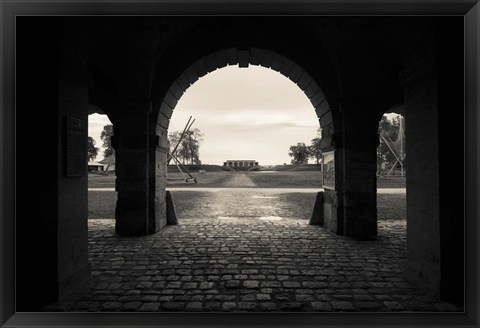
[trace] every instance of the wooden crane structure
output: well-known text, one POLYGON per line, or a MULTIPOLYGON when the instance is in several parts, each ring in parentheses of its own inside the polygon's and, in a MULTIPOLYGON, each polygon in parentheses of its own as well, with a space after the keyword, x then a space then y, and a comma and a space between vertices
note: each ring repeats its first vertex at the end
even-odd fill
MULTIPOLYGON (((177 143, 172 151, 168 153, 167 160, 167 168, 172 158, 174 161, 176 166, 183 177, 179 180, 183 180, 187 183, 191 183, 192 182, 197 183, 197 178, 193 176, 188 170, 180 161, 176 156, 176 152, 180 144, 182 143, 183 139, 190 129, 196 119, 192 119, 191 115, 177 143)), ((177 180, 179 179, 167 179, 168 180, 177 180)))
POLYGON ((404 161, 406 156, 405 149, 405 127, 404 118, 400 115, 400 120, 399 131, 396 140, 392 141, 389 136, 383 133, 380 133, 380 137, 384 142, 388 148, 395 158, 395 160, 390 168, 386 168, 385 171, 388 169, 388 171, 384 176, 391 176, 398 163, 400 164, 401 176, 404 176, 404 161))

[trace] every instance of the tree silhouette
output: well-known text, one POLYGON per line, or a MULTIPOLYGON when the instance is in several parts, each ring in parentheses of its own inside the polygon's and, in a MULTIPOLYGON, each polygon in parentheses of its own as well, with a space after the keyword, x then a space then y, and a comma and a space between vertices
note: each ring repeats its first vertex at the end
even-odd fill
POLYGON ((113 135, 113 126, 114 125, 110 124, 109 125, 105 125, 102 132, 100 137, 103 142, 103 147, 105 148, 104 153, 104 157, 108 157, 114 154, 114 150, 111 143, 111 138, 113 135))
POLYGON ((93 161, 97 156, 98 150, 100 148, 96 147, 95 146, 96 142, 95 141, 92 137, 88 136, 88 159, 89 161, 93 161))
MULTIPOLYGON (((184 136, 174 155, 184 164, 196 165, 200 165, 201 163, 199 152, 200 144, 202 140, 203 134, 197 127, 195 129, 187 131, 184 136)), ((177 131, 172 131, 174 132, 169 133, 170 151, 174 151, 173 150, 180 140, 181 132, 177 131)))
POLYGON ((321 128, 317 128, 317 136, 311 140, 311 144, 309 147, 310 158, 315 159, 317 165, 319 165, 322 158, 321 143, 321 128))
POLYGON ((295 145, 290 146, 289 152, 289 156, 292 157, 291 163, 296 165, 301 164, 307 164, 310 154, 308 146, 307 147, 305 143, 301 142, 300 142, 295 145))

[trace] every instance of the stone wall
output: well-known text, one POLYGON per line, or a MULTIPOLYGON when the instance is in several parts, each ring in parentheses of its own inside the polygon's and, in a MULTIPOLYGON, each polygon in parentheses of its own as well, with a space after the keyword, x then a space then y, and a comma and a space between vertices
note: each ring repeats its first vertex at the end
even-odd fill
MULTIPOLYGON (((17 134, 17 151, 27 152, 29 160, 19 162, 17 168, 17 236, 17 311, 35 311, 41 306, 64 297, 89 277, 87 229, 87 160, 80 158, 72 163, 67 162, 67 117, 75 117, 85 128, 79 138, 85 140, 84 150, 86 155, 88 88, 89 79, 81 54, 76 47, 81 45, 81 38, 74 34, 69 36, 75 39, 75 46, 62 36, 65 26, 60 18, 46 21, 40 17, 24 25, 21 19, 18 23, 18 66, 17 119, 19 123, 17 134), (69 176, 67 166, 72 164, 78 169, 75 176, 69 176)), ((77 145, 76 150, 82 150, 82 144, 77 145)))
MULTIPOLYGON (((81 133, 81 139, 86 140, 88 133, 88 89, 90 82, 90 75, 86 66, 86 60, 83 36, 78 30, 72 29, 71 33, 63 37, 61 50, 62 54, 59 83, 59 114, 58 147, 57 162, 61 164, 57 172, 58 188, 58 262, 59 299, 66 296, 87 279, 90 271, 90 266, 88 262, 88 216, 87 171, 85 158, 86 154, 86 144, 72 145, 76 141, 69 126, 69 119, 73 118, 81 127, 77 133, 81 133), (74 175, 68 173, 73 165, 78 168, 79 173, 74 175), (83 150, 82 155, 73 157, 72 153, 76 152, 83 150)), ((69 30, 69 25, 65 24, 66 29, 69 30)))

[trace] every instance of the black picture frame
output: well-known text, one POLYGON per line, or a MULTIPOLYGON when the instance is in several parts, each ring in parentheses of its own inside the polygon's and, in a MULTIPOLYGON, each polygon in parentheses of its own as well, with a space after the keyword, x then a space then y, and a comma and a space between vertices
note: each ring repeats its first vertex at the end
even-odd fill
POLYGON ((1 39, 0 138, 0 173, 1 189, 0 216, 0 259, 0 327, 72 326, 79 327, 219 327, 274 327, 358 327, 362 326, 401 327, 479 327, 479 249, 478 200, 479 136, 477 131, 480 124, 478 113, 479 103, 479 77, 480 5, 477 0, 390 0, 379 1, 351 0, 269 1, 261 0, 239 1, 188 0, 112 1, 25 1, 1 0, 0 5, 1 39), (351 313, 331 313, 325 314, 303 313, 236 313, 232 314, 188 313, 161 313, 157 314, 137 313, 15 313, 15 171, 16 167, 15 128, 15 17, 19 15, 149 15, 153 14, 220 15, 425 15, 464 15, 465 19, 465 163, 466 177, 465 181, 466 233, 466 304, 464 313, 383 313, 373 314, 351 313))

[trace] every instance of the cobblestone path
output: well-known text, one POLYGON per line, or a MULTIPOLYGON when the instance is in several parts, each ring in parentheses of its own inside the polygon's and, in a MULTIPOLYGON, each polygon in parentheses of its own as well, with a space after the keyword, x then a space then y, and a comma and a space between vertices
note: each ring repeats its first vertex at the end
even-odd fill
POLYGON ((174 311, 237 311, 361 311, 365 312, 380 311, 459 311, 454 306, 426 295, 403 279, 406 243, 406 220, 384 220, 379 222, 379 237, 373 241, 359 241, 327 233, 322 227, 308 225, 308 220, 291 218, 216 216, 207 214, 201 217, 185 216, 177 226, 168 226, 157 234, 144 237, 121 237, 114 234, 114 220, 90 220, 89 249, 92 266, 92 276, 87 285, 64 301, 47 307, 47 311, 139 311, 143 312, 174 311))

